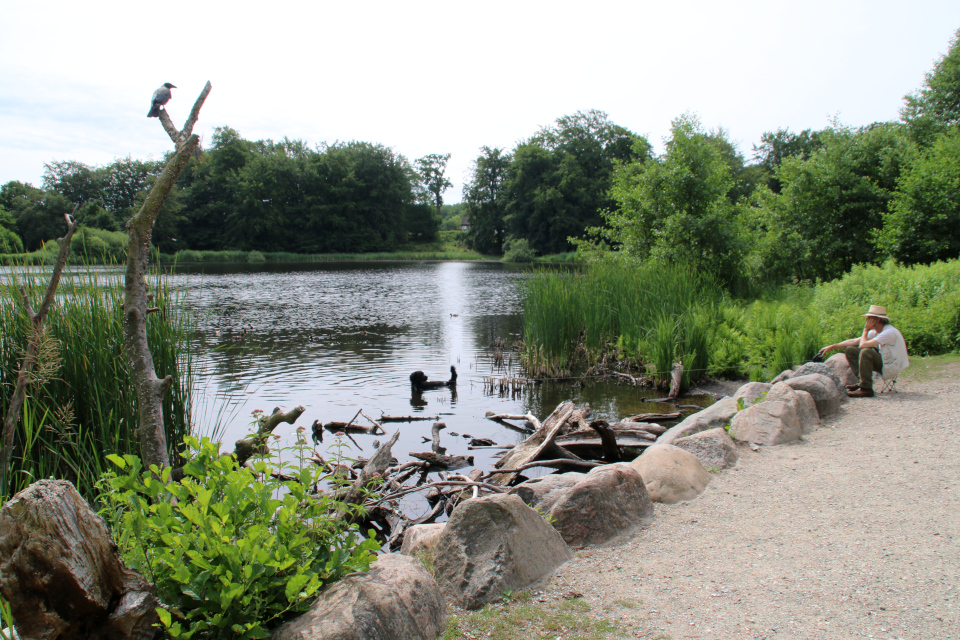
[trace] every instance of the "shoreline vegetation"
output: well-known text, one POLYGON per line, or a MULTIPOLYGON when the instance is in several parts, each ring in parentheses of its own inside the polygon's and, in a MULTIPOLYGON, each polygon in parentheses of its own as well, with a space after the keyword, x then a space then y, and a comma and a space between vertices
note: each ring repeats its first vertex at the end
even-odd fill
POLYGON ((690 267, 637 262, 625 257, 608 255, 575 272, 538 271, 524 286, 522 294, 524 341, 521 350, 525 365, 534 377, 564 377, 575 368, 586 367, 589 373, 620 372, 660 385, 667 384, 674 361, 684 362, 684 388, 703 376, 768 380, 781 371, 810 360, 821 347, 861 333, 863 312, 871 303, 888 307, 895 326, 903 333, 911 355, 938 355, 960 351, 960 260, 905 266, 889 261, 881 266, 856 266, 843 277, 828 282, 800 283, 771 288, 748 297, 734 297, 713 279, 690 267))

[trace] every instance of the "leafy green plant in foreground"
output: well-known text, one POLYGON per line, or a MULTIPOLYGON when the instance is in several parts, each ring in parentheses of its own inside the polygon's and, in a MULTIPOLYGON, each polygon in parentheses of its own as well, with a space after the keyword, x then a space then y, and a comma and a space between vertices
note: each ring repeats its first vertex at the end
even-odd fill
POLYGON ((272 479, 267 462, 259 460, 239 469, 231 456, 221 456, 216 443, 187 436, 183 480, 171 481, 171 469, 143 468, 137 456, 108 456, 120 473, 108 472, 101 483, 102 514, 111 526, 125 562, 155 584, 165 608, 159 614, 170 638, 262 638, 286 619, 306 609, 320 587, 352 571, 367 570, 380 546, 371 535, 365 540, 348 518, 332 518, 335 510, 357 515, 360 508, 335 501, 326 495, 307 495, 320 480, 319 470, 292 464, 281 470, 294 480, 272 479))

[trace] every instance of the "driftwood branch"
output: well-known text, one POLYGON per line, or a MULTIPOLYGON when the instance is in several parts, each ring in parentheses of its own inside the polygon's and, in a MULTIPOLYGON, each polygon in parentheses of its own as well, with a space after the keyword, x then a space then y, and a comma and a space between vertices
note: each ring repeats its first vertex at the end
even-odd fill
POLYGON ((0 451, 0 498, 6 495, 10 485, 10 472, 16 428, 25 399, 27 387, 36 364, 40 341, 42 337, 43 323, 54 298, 64 268, 69 255, 72 238, 78 226, 75 215, 79 206, 77 203, 72 214, 65 214, 67 225, 67 231, 63 237, 58 239, 59 250, 48 287, 38 311, 34 312, 25 288, 21 286, 20 291, 30 324, 24 358, 19 371, 15 388, 4 421, 0 451))
POLYGON ((604 465, 605 463, 595 461, 560 459, 554 460, 546 460, 530 462, 511 469, 499 469, 491 470, 480 479, 487 479, 497 474, 512 473, 519 473, 529 468, 544 467, 559 469, 570 467, 588 468, 589 469, 604 465))
POLYGON ((266 440, 281 423, 294 424, 306 409, 302 405, 284 413, 278 406, 270 415, 260 419, 257 433, 240 440, 236 441, 234 454, 239 465, 243 465, 247 460, 257 454, 264 455, 268 452, 266 445, 266 440))
POLYGON ((424 484, 380 497, 372 504, 378 504, 404 496, 415 492, 440 486, 458 486, 471 487, 475 486, 499 493, 504 493, 508 491, 505 487, 499 486, 482 482, 475 482, 442 480, 435 482, 424 484))
POLYGON ((182 129, 178 131, 172 121, 166 110, 161 108, 159 118, 164 129, 174 143, 178 150, 182 147, 192 134, 195 125, 198 119, 200 111, 212 87, 211 83, 208 81, 205 86, 200 95, 195 102, 185 123, 182 129))
MULTIPOLYGON (((362 504, 366 497, 365 487, 378 475, 382 476, 388 467, 392 456, 392 448, 396 443, 401 433, 398 429, 387 442, 382 444, 372 456, 350 488, 345 491, 339 500, 347 504, 362 504)), ((341 512, 337 515, 342 518, 345 514, 341 512)))
MULTIPOLYGON (((559 433, 561 428, 574 412, 575 408, 573 402, 563 402, 558 406, 536 431, 525 440, 512 449, 494 465, 498 468, 517 467, 537 459, 544 451, 553 445, 553 441, 559 433)), ((501 486, 508 486, 517 475, 508 473, 499 475, 494 479, 495 483, 501 486)))
MULTIPOLYGON (((127 223, 128 241, 123 313, 124 351, 136 391, 139 408, 138 436, 144 466, 170 466, 163 419, 163 398, 173 381, 172 376, 158 379, 147 339, 146 325, 150 298, 146 277, 151 237, 154 223, 160 210, 199 143, 199 136, 192 134, 193 124, 211 87, 209 81, 196 102, 184 130, 171 137, 178 148, 157 179, 140 209, 127 223)), ((161 109, 161 121, 169 121, 165 111, 161 109)))

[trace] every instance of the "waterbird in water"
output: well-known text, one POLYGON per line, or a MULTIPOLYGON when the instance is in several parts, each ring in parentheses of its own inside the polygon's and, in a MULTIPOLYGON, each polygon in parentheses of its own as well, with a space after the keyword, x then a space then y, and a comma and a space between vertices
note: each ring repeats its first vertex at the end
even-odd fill
POLYGON ((177 87, 169 82, 165 83, 154 92, 152 98, 152 105, 147 117, 159 117, 160 113, 160 107, 166 104, 171 99, 172 95, 170 89, 177 87))

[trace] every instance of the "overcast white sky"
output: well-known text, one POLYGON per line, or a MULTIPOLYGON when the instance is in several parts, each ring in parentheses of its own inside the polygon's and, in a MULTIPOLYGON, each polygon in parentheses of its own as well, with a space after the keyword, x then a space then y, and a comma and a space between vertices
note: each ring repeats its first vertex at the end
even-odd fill
POLYGON ((230 125, 248 139, 298 137, 312 144, 355 139, 386 144, 411 160, 429 153, 452 153, 448 174, 456 186, 445 194, 447 202, 459 202, 463 182, 481 145, 510 147, 562 115, 589 109, 605 110, 614 122, 644 135, 660 150, 672 119, 684 112, 695 112, 707 127, 723 126, 747 157, 763 132, 786 126, 795 131, 826 127, 833 116, 852 126, 897 119, 903 95, 917 89, 960 25, 958 0, 781 2, 776 0, 542 1, 426 2, 236 1, 101 2, 0 0, 0 185, 12 179, 40 184, 44 162, 72 159, 98 166, 123 156, 158 157, 172 146, 157 120, 145 118, 153 90, 165 81, 177 85, 168 111, 180 124, 207 79, 214 85, 196 129, 209 143, 214 126, 230 125))

